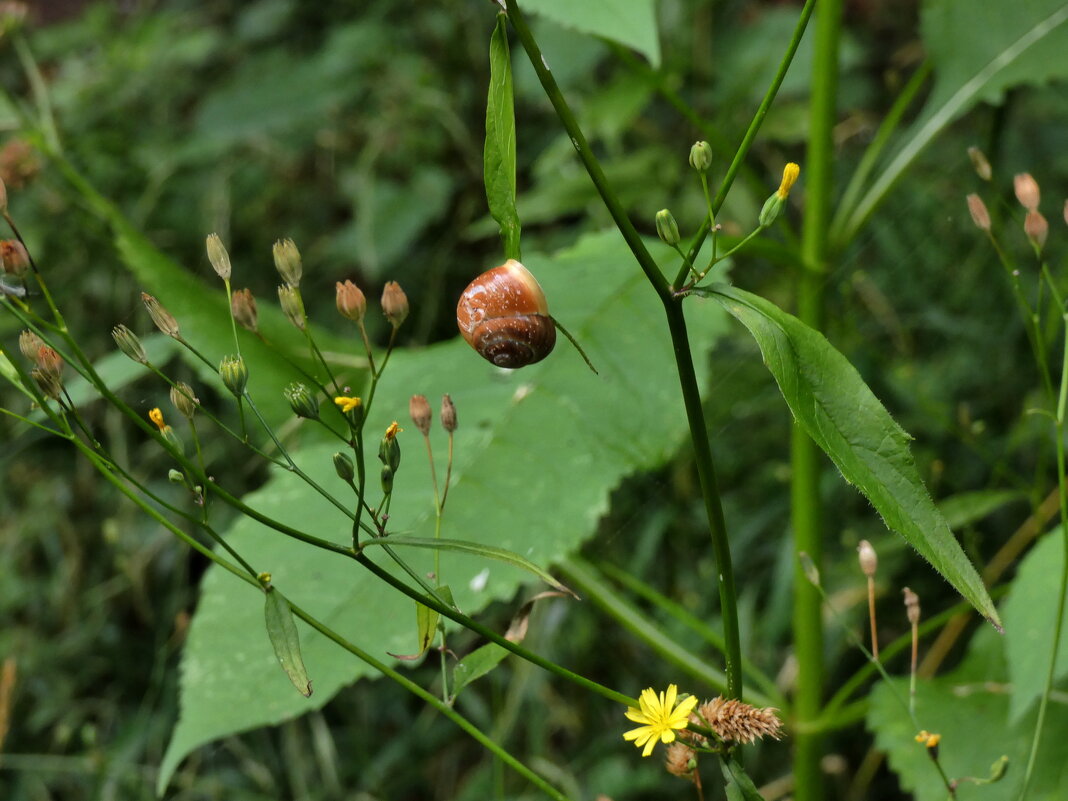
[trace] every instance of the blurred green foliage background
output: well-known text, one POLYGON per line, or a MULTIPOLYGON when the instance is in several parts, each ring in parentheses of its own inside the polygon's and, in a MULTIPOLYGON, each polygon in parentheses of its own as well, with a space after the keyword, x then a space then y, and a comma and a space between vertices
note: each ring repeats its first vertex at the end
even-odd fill
MULTIPOLYGON (((353 278, 373 298, 387 279, 404 285, 414 310, 403 344, 417 346, 454 336, 454 300, 471 277, 499 261, 499 241, 484 204, 481 152, 492 6, 484 0, 439 0, 435 3, 148 0, 32 8, 23 49, 0 39, 0 166, 24 233, 54 288, 79 309, 75 323, 91 356, 111 350, 110 326, 133 319, 140 306, 106 228, 47 161, 23 146, 21 111, 48 109, 67 158, 163 251, 201 277, 209 275, 203 236, 216 230, 258 298, 274 295, 270 243, 291 236, 304 253, 308 315, 332 327, 333 281, 353 278), (35 88, 25 68, 32 53, 42 84, 35 88)), ((916 457, 936 499, 984 489, 1016 492, 989 517, 960 526, 967 551, 981 564, 1044 496, 1053 476, 1044 423, 1025 413, 1037 384, 1022 329, 993 256, 967 216, 963 195, 980 187, 964 149, 982 146, 994 166, 993 191, 1009 202, 1014 172, 1032 171, 1048 197, 1063 198, 1068 190, 1068 92, 1054 84, 1010 92, 999 106, 981 106, 954 125, 926 152, 829 275, 829 339, 847 355, 915 441, 916 457)), ((0 766, 3 799, 147 799, 176 714, 176 665, 204 562, 124 504, 67 448, 2 420, 0 428, 0 656, 15 659, 18 675, 0 766)), ((703 204, 685 158, 698 137, 719 144, 719 169, 746 127, 796 18, 797 4, 746 0, 662 0, 656 8, 663 63, 657 71, 621 47, 537 19, 535 32, 626 206, 652 235, 654 211, 669 204, 685 231, 697 227, 703 204), (697 126, 673 105, 682 98, 706 123, 697 126)), ((167 796, 176 799, 463 799, 535 797, 474 745, 392 685, 381 681, 348 687, 321 712, 203 748, 180 769, 167 796)), ((789 687, 788 415, 750 342, 740 334, 722 341, 712 356, 711 421, 741 593, 747 656, 789 687)), ((621 715, 604 716, 576 692, 521 664, 509 664, 463 698, 464 711, 580 799, 686 797, 687 786, 620 746, 621 715)), ((634 476, 621 486, 586 555, 634 574, 715 626, 714 572, 691 465, 684 454, 654 474, 634 476)), ((519 194, 525 250, 550 252, 610 223, 528 66, 516 58, 519 194)), ((847 176, 900 86, 922 57, 916 2, 860 0, 849 5, 842 65, 838 173, 847 176)), ((895 587, 908 583, 933 613, 956 602, 945 585, 882 526, 862 499, 828 469, 824 491, 831 516, 827 585, 849 620, 863 620, 854 546, 865 537, 880 550, 887 638, 906 630, 895 587)), ((810 53, 803 47, 746 168, 720 217, 727 232, 746 230, 786 159, 803 162, 810 53)), ((623 662, 657 664, 645 649, 585 604, 540 608, 527 644, 614 687, 623 662)), ((165 484, 166 462, 101 404, 87 411, 120 456, 150 481, 165 484)), ((790 308, 790 270, 758 252, 733 264, 733 279, 790 308)), ((870 743, 853 729, 828 741, 833 792, 843 799, 870 743)), ((753 774, 771 779, 787 773, 789 742, 766 746, 750 761, 753 774)), ((827 646, 832 675, 846 677, 863 661, 832 626, 827 646)), ((901 798, 894 775, 881 768, 859 792, 871 799, 901 798)), ((233 454, 236 476, 251 490, 264 476, 233 454)), ((1061 266, 1067 239, 1056 213, 1048 213, 1061 266)), ((486 617, 503 628, 511 612, 503 603, 486 617)), ((10 343, 18 330, 0 317, 0 338, 10 343)), ((228 444, 216 441, 212 459, 226 460, 228 444)), ((435 666, 413 671, 427 685, 435 666)), ((1012 207, 988 203, 1006 221, 1012 207)), ((774 236, 791 245, 789 227, 774 236)))

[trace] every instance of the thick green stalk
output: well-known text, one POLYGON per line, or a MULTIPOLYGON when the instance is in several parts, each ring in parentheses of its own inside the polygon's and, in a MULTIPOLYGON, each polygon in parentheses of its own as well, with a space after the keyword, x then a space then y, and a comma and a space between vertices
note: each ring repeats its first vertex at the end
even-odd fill
MULTIPOLYGON (((833 128, 836 121, 838 58, 843 0, 820 0, 816 23, 809 140, 805 163, 806 187, 801 249, 802 266, 797 279, 797 316, 810 327, 821 331, 823 320, 823 295, 830 226, 834 153, 833 128)), ((794 760, 795 796, 798 801, 822 800, 821 736, 811 728, 820 716, 823 685, 823 635, 820 592, 806 579, 799 560, 795 569, 793 630, 798 673, 794 712, 796 730, 794 760)), ((822 513, 819 490, 822 461, 816 444, 794 423, 791 439, 792 480, 791 485, 792 523, 795 553, 806 552, 818 569, 822 561, 822 513)))
POLYGON ((547 95, 605 205, 636 259, 664 305, 694 449, 695 461, 702 490, 719 578, 719 589, 726 647, 727 696, 740 699, 742 693, 741 652, 735 589, 729 546, 707 430, 680 298, 676 297, 606 179, 603 171, 548 67, 515 0, 506 0, 509 18, 547 95))

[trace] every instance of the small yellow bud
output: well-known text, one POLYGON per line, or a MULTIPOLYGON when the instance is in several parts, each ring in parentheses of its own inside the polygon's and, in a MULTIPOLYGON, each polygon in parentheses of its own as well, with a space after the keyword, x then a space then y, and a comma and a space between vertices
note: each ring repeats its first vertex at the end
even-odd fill
POLYGON ((166 426, 161 410, 157 407, 149 411, 148 416, 151 422, 153 422, 161 432, 166 426))
POLYGON ((792 188, 799 176, 800 169, 798 164, 791 162, 784 167, 782 179, 777 193, 780 198, 784 200, 787 198, 792 188))
POLYGON ((403 432, 403 430, 395 420, 388 426, 384 435, 385 439, 390 441, 394 440, 397 434, 403 432))
POLYGON ((342 413, 347 414, 360 406, 362 402, 359 397, 338 396, 334 398, 334 402, 340 409, 342 413))

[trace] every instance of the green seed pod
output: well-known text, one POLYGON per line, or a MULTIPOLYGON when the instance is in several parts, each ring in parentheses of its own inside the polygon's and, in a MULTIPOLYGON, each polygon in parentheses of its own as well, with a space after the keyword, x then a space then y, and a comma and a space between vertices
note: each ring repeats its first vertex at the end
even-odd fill
POLYGON ((382 467, 381 476, 381 484, 383 493, 387 495, 391 494, 393 487, 394 471, 387 465, 382 467))
POLYGON ((711 148, 708 142, 704 141, 697 141, 691 148, 689 159, 690 166, 699 172, 706 172, 711 166, 713 157, 711 148))
POLYGON ((655 218, 656 228, 659 238, 666 244, 674 246, 678 244, 680 240, 680 235, 677 223, 670 211, 666 209, 662 209, 656 213, 655 218))
POLYGON ((285 315, 294 326, 303 331, 306 326, 306 315, 299 289, 291 285, 279 285, 278 290, 279 302, 285 315))
POLYGON ((351 483, 355 475, 354 465, 351 459, 345 454, 340 452, 335 452, 332 458, 335 470, 339 478, 348 483, 351 483))
POLYGON ((192 419, 199 403, 199 399, 195 395, 191 387, 187 384, 183 382, 178 382, 170 391, 170 399, 175 408, 187 419, 192 419))
POLYGON ((119 350, 130 359, 141 364, 148 365, 147 355, 140 340, 128 327, 120 324, 112 329, 112 336, 119 350))
POLYGON ((302 262, 300 254, 292 239, 276 241, 273 247, 273 253, 276 269, 287 285, 294 288, 298 286, 302 275, 302 262))
POLYGON ((247 368, 242 357, 227 356, 222 359, 219 366, 219 374, 225 386, 237 397, 243 395, 249 376, 247 368))
POLYGON ((299 417, 307 419, 319 419, 319 403, 305 384, 297 382, 288 385, 283 393, 288 401, 293 412, 299 417))

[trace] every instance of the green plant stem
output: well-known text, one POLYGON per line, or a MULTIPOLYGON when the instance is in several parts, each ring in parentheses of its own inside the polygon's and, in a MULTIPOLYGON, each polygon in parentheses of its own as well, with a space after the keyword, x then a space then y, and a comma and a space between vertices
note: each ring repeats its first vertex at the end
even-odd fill
MULTIPOLYGON (((727 195, 751 147, 789 69, 816 5, 816 0, 806 0, 786 50, 781 60, 777 71, 743 138, 712 202, 713 214, 718 214, 727 195)), ((711 228, 711 220, 705 219, 693 240, 689 252, 689 261, 694 264, 703 243, 711 228)), ((685 266, 679 272, 674 282, 674 286, 678 287, 682 285, 686 273, 685 266)), ((825 0, 820 0, 821 6, 825 0)))
MULTIPOLYGON (((726 645, 721 635, 681 605, 662 594, 629 572, 607 562, 601 561, 596 564, 597 570, 635 594, 657 607, 692 631, 719 652, 725 653, 726 645)), ((742 667, 744 675, 755 683, 769 699, 763 703, 772 705, 780 710, 787 711, 787 701, 773 680, 751 661, 743 656, 742 667)), ((649 628, 646 621, 645 630, 649 628)))
POLYGON ((641 268, 664 305, 694 450, 695 461, 705 506, 719 578, 719 591, 726 647, 727 696, 737 699, 742 695, 741 652, 735 589, 729 546, 707 430, 680 298, 676 298, 667 282, 607 181, 603 171, 548 67, 515 0, 506 0, 509 19, 547 95, 605 205, 641 268))
POLYGON ((363 553, 359 553, 355 557, 360 564, 382 580, 409 597, 436 611, 441 615, 486 638, 527 661, 614 702, 630 706, 638 706, 637 700, 573 672, 511 641, 484 625, 429 595, 422 595, 378 565, 363 553))
MULTIPOLYGON (((822 330, 826 267, 833 182, 834 145, 833 130, 836 120, 838 60, 843 0, 820 0, 815 33, 809 140, 805 165, 806 173, 805 214, 803 219, 801 248, 802 266, 797 279, 797 309, 799 320, 818 331, 822 330)), ((820 717, 824 679, 823 660, 823 632, 820 591, 807 580, 797 560, 794 575, 793 633, 799 671, 793 710, 797 732, 793 761, 796 801, 818 801, 823 798, 821 762, 822 739, 818 733, 807 729, 820 717)), ((822 564, 822 506, 820 496, 821 455, 815 444, 795 422, 791 432, 791 514, 795 553, 807 552, 818 570, 822 564)))
POLYGON ((298 606, 290 602, 290 608, 296 616, 335 643, 430 705, 510 767, 550 797, 559 801, 570 801, 570 799, 525 765, 450 706, 404 676, 356 646, 310 615, 298 606))

